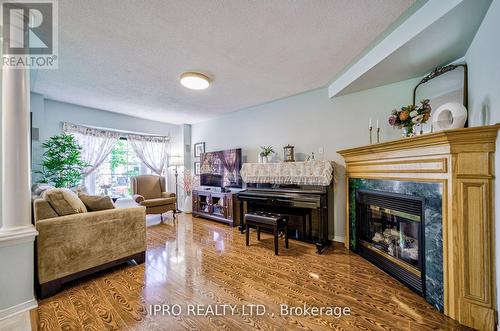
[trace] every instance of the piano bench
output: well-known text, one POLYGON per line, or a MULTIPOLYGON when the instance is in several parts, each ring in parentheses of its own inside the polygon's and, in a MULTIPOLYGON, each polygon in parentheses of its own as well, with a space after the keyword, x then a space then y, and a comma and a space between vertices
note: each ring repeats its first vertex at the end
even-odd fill
POLYGON ((245 214, 246 242, 246 246, 249 246, 249 230, 250 226, 257 228, 257 240, 261 241, 260 240, 260 232, 261 228, 269 229, 273 231, 274 241, 274 245, 275 255, 278 255, 278 239, 279 231, 283 230, 285 234, 285 247, 288 248, 288 216, 274 213, 256 211, 245 214))

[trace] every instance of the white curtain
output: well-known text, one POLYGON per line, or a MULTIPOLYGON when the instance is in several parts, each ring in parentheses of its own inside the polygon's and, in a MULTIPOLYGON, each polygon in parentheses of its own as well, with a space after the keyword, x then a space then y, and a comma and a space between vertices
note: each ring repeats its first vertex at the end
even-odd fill
POLYGON ((91 165, 85 169, 83 173, 84 177, 88 176, 100 166, 111 152, 120 136, 120 133, 81 126, 80 126, 69 123, 63 123, 63 131, 64 133, 73 135, 82 148, 82 159, 91 165))
POLYGON ((134 135, 129 134, 127 138, 138 158, 150 169, 155 173, 161 176, 165 167, 170 147, 169 141, 170 141, 169 137, 161 136, 156 136, 134 135))

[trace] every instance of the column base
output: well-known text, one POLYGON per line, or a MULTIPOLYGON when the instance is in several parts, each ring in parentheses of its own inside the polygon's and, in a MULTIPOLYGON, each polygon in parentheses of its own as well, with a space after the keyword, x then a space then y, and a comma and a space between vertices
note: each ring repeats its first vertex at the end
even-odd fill
POLYGON ((0 247, 16 245, 17 244, 29 242, 33 242, 38 233, 33 225, 29 225, 27 226, 18 227, 10 228, 0 228, 0 247))

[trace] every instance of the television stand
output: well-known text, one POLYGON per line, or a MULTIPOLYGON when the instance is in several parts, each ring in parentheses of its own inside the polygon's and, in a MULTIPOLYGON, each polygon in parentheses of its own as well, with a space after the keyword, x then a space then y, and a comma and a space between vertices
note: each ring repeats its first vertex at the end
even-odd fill
POLYGON ((193 190, 192 194, 193 208, 192 213, 194 217, 200 217, 226 223, 234 227, 234 222, 239 220, 239 204, 237 201, 237 197, 235 192, 224 192, 202 189, 200 190, 193 190))

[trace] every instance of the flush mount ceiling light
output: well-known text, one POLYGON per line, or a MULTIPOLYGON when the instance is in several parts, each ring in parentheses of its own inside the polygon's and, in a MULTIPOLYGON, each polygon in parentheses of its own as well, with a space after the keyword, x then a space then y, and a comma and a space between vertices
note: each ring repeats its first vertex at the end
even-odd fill
POLYGON ((185 72, 180 75, 180 81, 183 86, 190 89, 197 90, 202 90, 208 88, 210 84, 210 80, 206 75, 196 72, 185 72))

